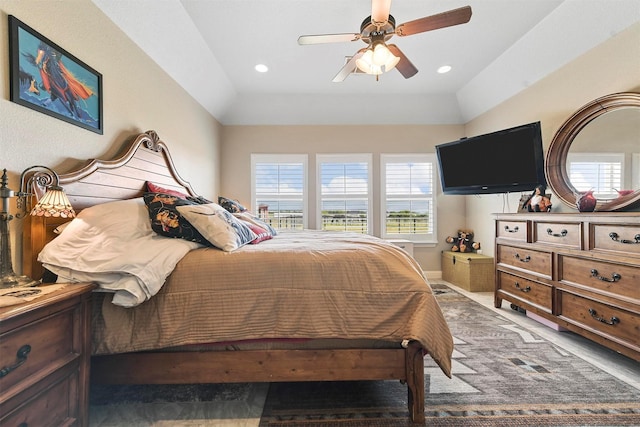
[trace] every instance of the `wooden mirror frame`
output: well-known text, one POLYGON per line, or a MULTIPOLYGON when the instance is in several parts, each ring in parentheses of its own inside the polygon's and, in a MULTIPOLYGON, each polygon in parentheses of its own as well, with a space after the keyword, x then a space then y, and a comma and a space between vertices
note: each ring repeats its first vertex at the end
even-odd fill
MULTIPOLYGON (((566 164, 567 155, 572 143, 582 129, 599 116, 612 111, 625 108, 640 108, 640 93, 626 92, 607 95, 599 98, 587 104, 574 113, 570 118, 566 120, 556 133, 550 145, 546 156, 545 173, 547 183, 556 196, 564 203, 572 208, 577 209, 575 195, 577 191, 571 183, 568 174, 566 164)), ((599 203, 595 210, 599 211, 615 211, 633 208, 640 205, 640 188, 634 192, 603 203, 599 203)))

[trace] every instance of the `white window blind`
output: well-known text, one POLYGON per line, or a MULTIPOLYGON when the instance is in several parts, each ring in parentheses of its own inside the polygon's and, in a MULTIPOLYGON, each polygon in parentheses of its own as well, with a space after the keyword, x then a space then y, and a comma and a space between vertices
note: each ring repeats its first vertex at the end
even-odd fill
POLYGON ((624 153, 569 153, 567 157, 570 181, 577 190, 581 192, 593 190, 596 198, 614 198, 618 195, 616 190, 622 189, 622 182, 624 170, 624 153))
POLYGON ((307 227, 307 155, 278 155, 252 154, 252 203, 254 211, 264 220, 277 229, 302 229, 307 227))
POLYGON ((435 242, 436 235, 435 224, 436 200, 434 196, 435 178, 435 156, 431 154, 413 154, 407 155, 381 154, 381 178, 382 192, 381 196, 382 210, 382 238, 400 238, 423 242, 435 242))
POLYGON ((352 155, 318 155, 317 159, 319 194, 319 212, 320 226, 321 230, 344 231, 371 234, 370 224, 371 194, 371 154, 366 154, 352 155))

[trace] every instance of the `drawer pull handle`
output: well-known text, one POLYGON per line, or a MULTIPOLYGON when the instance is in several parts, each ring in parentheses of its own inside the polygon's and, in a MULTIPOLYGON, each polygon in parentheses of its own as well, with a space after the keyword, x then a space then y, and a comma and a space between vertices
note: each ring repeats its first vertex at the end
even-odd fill
POLYGON ((619 240, 619 236, 616 232, 611 232, 610 234, 609 232, 609 237, 614 241, 616 241, 625 244, 640 244, 640 234, 636 234, 633 241, 631 240, 625 239, 619 240))
POLYGON ((518 226, 515 226, 512 230, 508 225, 504 227, 505 231, 510 233, 514 233, 518 232, 519 228, 518 226))
POLYGON ((522 259, 520 255, 516 253, 514 256, 515 256, 515 258, 522 262, 523 262, 527 263, 531 261, 531 257, 528 255, 522 259))
POLYGON ((27 357, 31 350, 31 345, 24 345, 19 348, 16 355, 17 361, 13 365, 5 367, 0 370, 0 378, 4 377, 24 363, 27 359, 27 357))
POLYGON ((591 308, 589 308, 589 312, 592 317, 602 323, 604 323, 608 325, 613 325, 611 326, 618 324, 620 321, 618 317, 612 316, 610 320, 608 320, 603 317, 598 316, 596 310, 591 308))
POLYGON ((620 280, 622 276, 618 273, 613 273, 611 278, 610 279, 599 275, 597 270, 592 268, 591 273, 592 277, 596 277, 598 279, 602 281, 609 282, 616 282, 620 280))
POLYGON ((549 228, 547 230, 548 235, 555 237, 565 237, 568 233, 569 232, 565 229, 562 229, 560 233, 553 233, 553 229, 549 228))
POLYGON ((529 286, 527 286, 523 288, 520 286, 519 282, 515 282, 515 287, 521 291, 527 293, 531 291, 531 287, 529 286))

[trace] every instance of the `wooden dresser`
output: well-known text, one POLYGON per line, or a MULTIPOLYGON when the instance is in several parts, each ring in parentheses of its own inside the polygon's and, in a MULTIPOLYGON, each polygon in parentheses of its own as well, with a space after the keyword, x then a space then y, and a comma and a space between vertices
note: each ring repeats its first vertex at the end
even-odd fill
POLYGON ((22 304, 0 308, 0 426, 88 426, 88 398, 90 351, 90 293, 94 286, 86 284, 71 284, 59 290, 22 304))
POLYGON ((622 213, 601 212, 597 213, 546 213, 496 214, 495 225, 496 245, 495 249, 496 271, 495 306, 500 309, 503 299, 640 362, 640 212, 622 213))

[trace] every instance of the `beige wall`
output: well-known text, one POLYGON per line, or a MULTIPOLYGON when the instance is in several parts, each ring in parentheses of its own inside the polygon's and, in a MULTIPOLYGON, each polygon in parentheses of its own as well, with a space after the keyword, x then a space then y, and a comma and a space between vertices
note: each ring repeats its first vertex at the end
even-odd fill
MULTIPOLYGON (((221 192, 248 205, 250 201, 250 153, 309 153, 309 167, 312 172, 316 153, 374 153, 374 179, 379 179, 379 153, 422 152, 433 153, 435 145, 457 139, 462 136, 472 136, 535 121, 541 121, 545 152, 556 131, 570 114, 591 100, 603 95, 615 92, 640 91, 640 24, 621 33, 498 106, 463 126, 225 126, 223 130, 221 192)), ((440 252, 451 248, 443 239, 461 228, 472 228, 475 233, 475 240, 481 243, 485 254, 494 255, 494 237, 493 212, 516 212, 521 193, 505 195, 465 196, 442 195, 438 185, 438 238, 440 243, 435 247, 424 247, 416 249, 416 258, 426 272, 440 271, 440 252)), ((315 176, 310 176, 310 213, 315 217, 315 176)), ((554 211, 568 210, 557 201, 554 211)), ((379 194, 375 194, 374 204, 379 207, 379 194)), ((379 219, 374 217, 374 222, 378 228, 379 219)), ((374 181, 374 188, 379 188, 379 182, 374 181)), ((316 223, 312 217, 310 224, 316 223)))
MULTIPOLYGON (((195 190, 206 197, 214 197, 218 192, 219 178, 220 124, 129 39, 89 0, 42 1, 32 0, 0 0, 0 110, 0 169, 7 168, 11 189, 18 190, 18 176, 27 166, 43 164, 64 173, 89 158, 108 158, 117 153, 126 139, 137 133, 152 129, 171 147, 174 161, 183 178, 191 183, 195 190), (6 49, 8 45, 8 15, 13 15, 75 56, 101 73, 103 77, 104 134, 100 135, 32 110, 9 101, 9 61, 6 49)), ((21 229, 19 220, 12 220, 11 225, 14 253, 14 270, 20 270, 21 229)), ((15 213, 15 199, 12 199, 11 211, 15 213)))
MULTIPOLYGON (((199 193, 209 198, 223 194, 248 204, 250 197, 250 153, 308 153, 311 167, 317 153, 345 153, 366 152, 374 154, 374 168, 379 168, 379 153, 434 152, 434 146, 440 143, 538 120, 542 121, 545 150, 561 123, 574 111, 592 99, 613 92, 640 90, 640 23, 621 33, 495 108, 463 126, 235 126, 223 127, 186 93, 88 0, 0 0, 0 46, 7 46, 7 16, 11 13, 103 74, 105 135, 99 135, 18 105, 9 101, 8 54, 0 55, 0 168, 8 168, 11 188, 17 189, 17 176, 26 167, 41 163, 65 173, 86 158, 107 158, 115 154, 130 135, 152 128, 170 145, 177 168, 199 193)), ((417 249, 416 257, 426 271, 440 271, 440 251, 451 247, 443 239, 463 227, 473 228, 486 253, 493 254, 493 212, 516 211, 520 194, 478 196, 441 196, 438 204, 439 244, 435 247, 417 249)), ((20 249, 20 222, 14 219, 11 226, 18 253, 20 249)), ((310 194, 311 212, 315 214, 315 194, 310 194)), ((315 187, 315 176, 311 176, 311 188, 315 187)), ((556 209, 567 210, 557 204, 556 209)))
MULTIPOLYGON (((620 92, 640 92, 640 24, 636 24, 588 52, 500 105, 468 123, 465 128, 467 137, 519 124, 540 120, 545 154, 556 132, 569 116, 584 105, 595 99, 608 94, 620 92)), ((516 212, 521 193, 506 196, 494 195, 467 197, 466 210, 467 226, 475 231, 476 239, 484 243, 485 254, 494 254, 494 234, 493 213, 502 212, 516 212)), ((552 197, 553 212, 577 212, 552 197)))
MULTIPOLYGON (((224 126, 222 133, 222 167, 221 186, 223 195, 236 199, 249 207, 251 194, 250 169, 250 157, 252 153, 283 153, 308 154, 309 170, 309 226, 313 228, 316 221, 316 198, 315 155, 323 153, 373 153, 373 189, 380 188, 380 153, 435 153, 435 145, 456 140, 463 136, 463 125, 440 125, 438 126, 224 126)), ((447 236, 456 232, 458 228, 464 226, 464 196, 445 196, 438 199, 438 239, 440 243, 435 247, 417 247, 414 251, 415 256, 425 271, 440 271, 440 251, 451 247, 443 241, 447 236)), ((380 236, 380 217, 373 216, 374 234, 380 236)), ((374 191, 374 206, 380 206, 379 191, 374 191)), ((379 216, 379 209, 374 209, 375 214, 379 216)))

